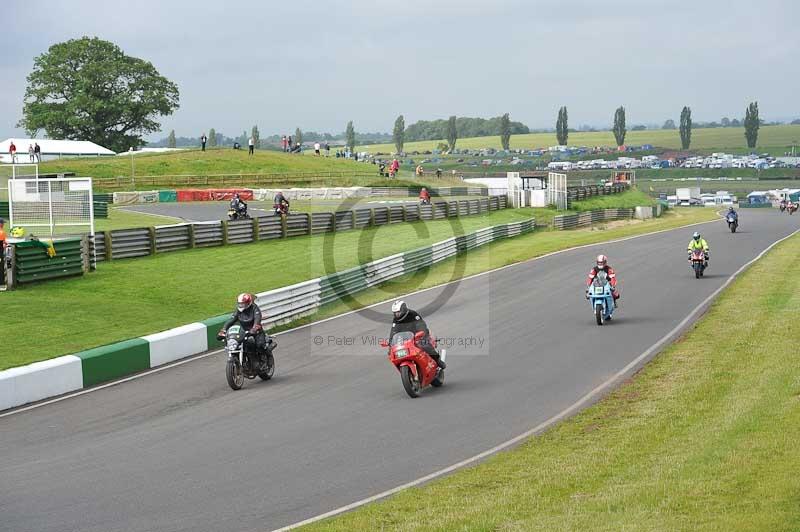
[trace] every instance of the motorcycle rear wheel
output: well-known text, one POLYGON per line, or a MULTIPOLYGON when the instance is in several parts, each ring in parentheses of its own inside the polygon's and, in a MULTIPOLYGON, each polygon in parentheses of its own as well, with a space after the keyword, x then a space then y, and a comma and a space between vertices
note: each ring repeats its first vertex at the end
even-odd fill
POLYGON ((258 375, 263 381, 269 380, 273 377, 275 368, 274 356, 269 355, 267 359, 267 369, 264 371, 259 373, 258 375))
POLYGON ((234 390, 238 390, 242 388, 244 380, 244 377, 241 366, 238 360, 239 359, 231 358, 227 361, 226 368, 226 376, 229 386, 234 390))
POLYGON ((604 323, 604 313, 602 305, 602 304, 597 303, 595 306, 595 313, 597 325, 602 326, 604 323))
POLYGON ((419 380, 414 377, 410 370, 408 366, 401 366, 401 378, 403 386, 405 390, 410 397, 415 398, 419 396, 421 387, 419 380))

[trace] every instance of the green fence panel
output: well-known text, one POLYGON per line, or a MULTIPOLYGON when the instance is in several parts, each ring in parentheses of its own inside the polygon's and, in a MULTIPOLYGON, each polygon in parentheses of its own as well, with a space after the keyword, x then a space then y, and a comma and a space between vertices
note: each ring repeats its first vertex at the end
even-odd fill
POLYGON ((350 294, 358 292, 367 288, 366 275, 362 266, 350 269, 321 278, 320 283, 320 303, 323 304, 338 300, 350 294))
POLYGON ((9 202, 5 201, 0 201, 0 217, 1 217, 7 220, 10 217, 9 212, 9 202))
POLYGON ((230 318, 230 313, 201 321, 207 328, 208 349, 220 348, 224 346, 224 342, 217 339, 216 336, 219 331, 227 320, 230 318))
POLYGON ((429 267, 433 261, 433 247, 428 247, 410 251, 403 254, 403 268, 406 273, 411 273, 429 267))
POLYGON ((87 387, 135 373, 150 368, 149 342, 141 338, 137 338, 95 348, 74 354, 82 360, 83 386, 87 387))
POLYGON ((55 242, 54 247, 57 255, 51 258, 47 254, 47 245, 41 242, 27 241, 14 244, 16 260, 15 269, 17 282, 24 284, 39 281, 83 274, 83 267, 81 239, 77 238, 55 242))
POLYGON ((158 201, 162 203, 169 202, 177 202, 177 190, 159 190, 158 201))
POLYGON ((108 204, 109 203, 95 200, 93 203, 93 210, 95 218, 108 218, 108 204))

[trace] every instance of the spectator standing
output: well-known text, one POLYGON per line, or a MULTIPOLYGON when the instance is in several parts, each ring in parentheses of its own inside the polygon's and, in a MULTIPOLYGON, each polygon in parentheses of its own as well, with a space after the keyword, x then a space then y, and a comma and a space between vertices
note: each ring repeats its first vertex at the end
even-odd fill
POLYGON ((41 148, 38 143, 37 141, 34 146, 34 151, 36 159, 36 162, 39 163, 41 162, 41 148))
POLYGON ((205 133, 203 133, 200 138, 201 146, 201 151, 205 151, 206 147, 206 144, 208 139, 205 133))
POLYGON ((251 136, 248 141, 248 146, 249 150, 248 155, 253 155, 254 153, 255 140, 253 136, 251 136))
POLYGON ((287 151, 289 151, 289 153, 292 149, 292 138, 290 134, 288 137, 287 135, 287 151))
POLYGON ((441 168, 437 168, 436 172, 436 176, 437 178, 441 178, 442 174, 442 170, 441 168))
POLYGON ((286 152, 287 150, 287 139, 286 135, 283 135, 281 138, 281 143, 282 151, 286 152))
POLYGON ((415 173, 417 177, 421 177, 424 175, 424 171, 422 165, 418 165, 416 168, 415 173))
POLYGON ((29 156, 29 162, 32 163, 34 162, 35 158, 34 152, 34 148, 32 144, 29 144, 28 152, 29 156))
POLYGON ((330 155, 330 146, 328 142, 326 140, 324 147, 326 153, 326 157, 329 157, 330 155))
POLYGON ((399 162, 395 157, 392 162, 390 166, 390 177, 395 177, 397 173, 399 170, 399 162))
POLYGON ((10 142, 9 149, 9 155, 10 153, 12 163, 16 163, 16 154, 17 150, 16 146, 13 141, 10 142))
POLYGON ((319 142, 315 142, 314 146, 315 154, 316 156, 320 156, 320 144, 319 142))

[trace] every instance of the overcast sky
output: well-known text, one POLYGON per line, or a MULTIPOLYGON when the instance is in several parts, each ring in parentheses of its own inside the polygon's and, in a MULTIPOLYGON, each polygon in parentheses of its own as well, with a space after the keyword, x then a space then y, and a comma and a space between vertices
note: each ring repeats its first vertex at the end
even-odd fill
POLYGON ((0 139, 24 133, 14 126, 20 118, 26 81, 35 57, 55 43, 87 35, 113 41, 127 54, 151 61, 162 75, 178 83, 181 109, 162 120, 162 133, 148 137, 158 139, 174 128, 178 136, 197 136, 212 127, 231 137, 257 123, 262 135, 303 130, 340 132, 351 119, 359 131, 391 131, 396 115, 405 114, 406 123, 452 115, 488 117, 506 113, 532 127, 554 127, 558 107, 568 105, 570 125, 610 125, 615 107, 626 105, 628 125, 678 119, 682 105, 691 105, 695 121, 718 120, 723 116, 742 117, 747 102, 758 99, 763 119, 799 118, 798 93, 800 86, 800 3, 796 0, 550 0, 470 0, 236 1, 176 0, 121 2, 106 0, 35 1, 4 0, 0 30, 0 139))

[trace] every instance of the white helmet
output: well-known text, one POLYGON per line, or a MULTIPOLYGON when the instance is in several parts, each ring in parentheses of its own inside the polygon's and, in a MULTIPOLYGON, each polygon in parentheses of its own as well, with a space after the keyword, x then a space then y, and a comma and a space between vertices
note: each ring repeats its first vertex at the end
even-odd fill
POLYGON ((392 312, 395 320, 399 320, 404 318, 408 313, 408 308, 406 304, 403 300, 396 300, 392 305, 392 312))
POLYGON ((597 256, 596 260, 596 264, 598 268, 603 269, 607 266, 607 262, 608 260, 606 255, 602 254, 601 254, 597 256))

